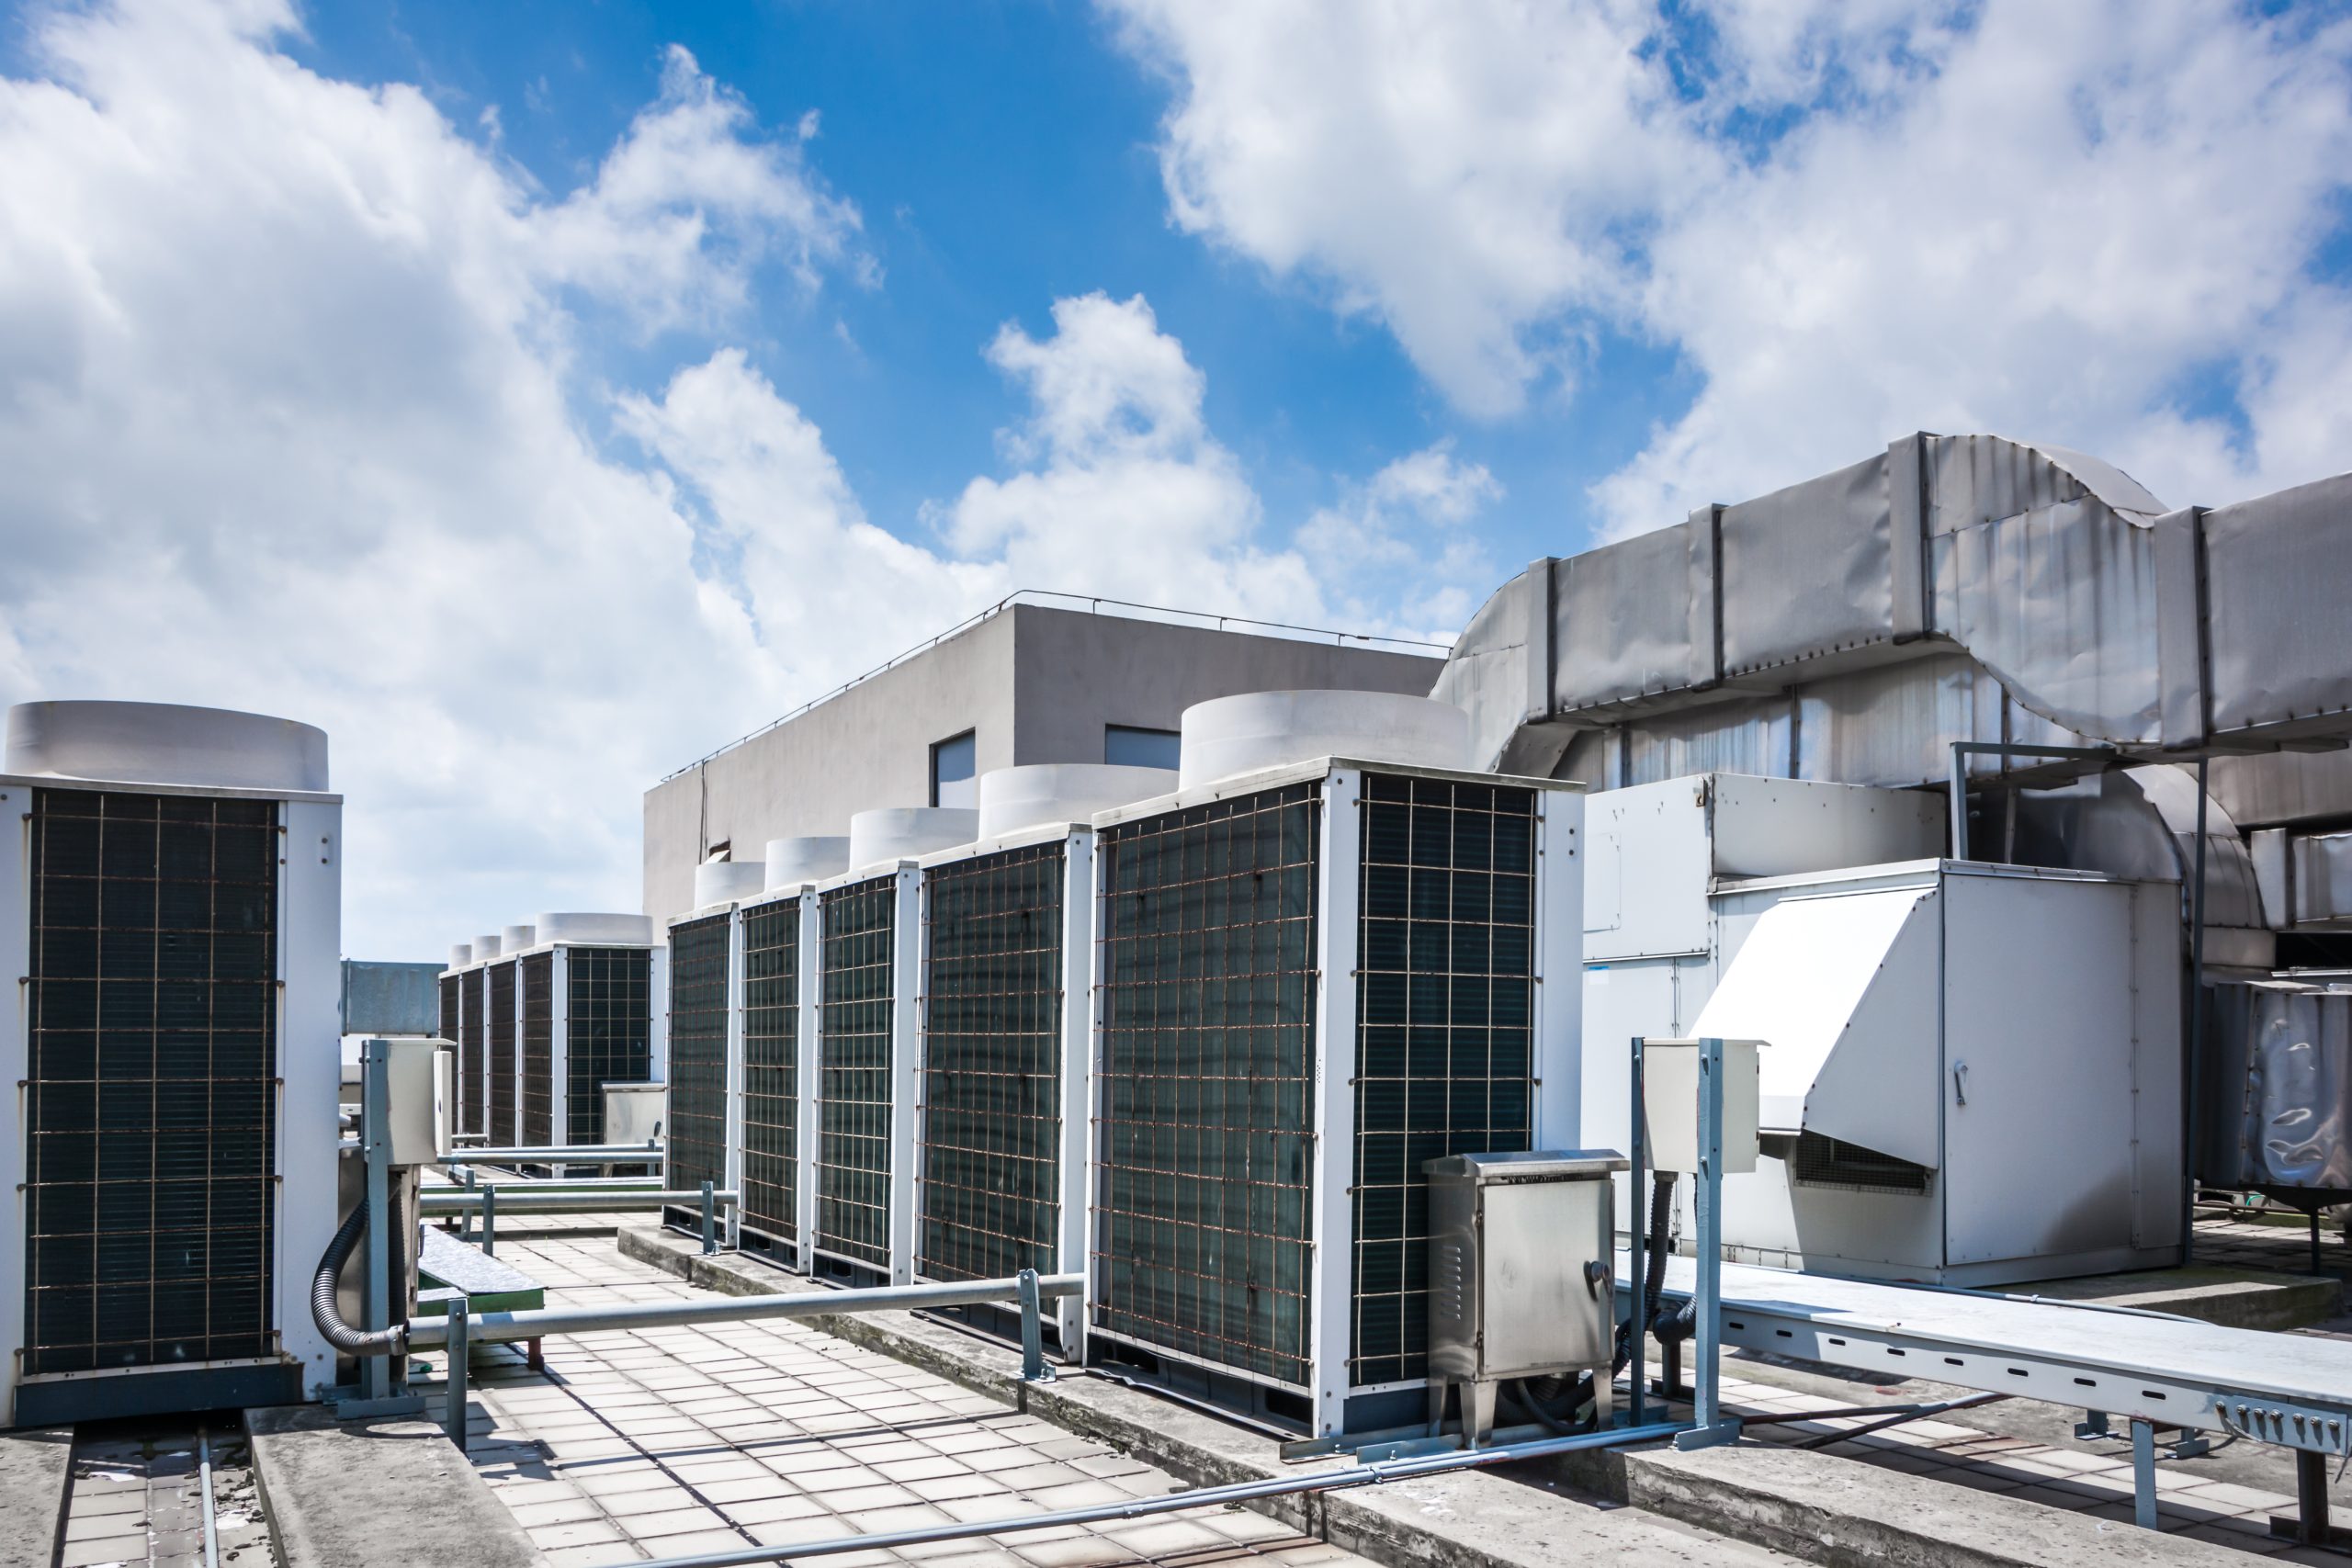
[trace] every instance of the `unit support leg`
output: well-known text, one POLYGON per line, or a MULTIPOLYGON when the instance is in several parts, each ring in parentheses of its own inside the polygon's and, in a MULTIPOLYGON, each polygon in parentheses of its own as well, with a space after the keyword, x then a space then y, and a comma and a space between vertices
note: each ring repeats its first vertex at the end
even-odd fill
POLYGON ((2269 1522, 2271 1536, 2308 1546, 2317 1546, 2339 1551, 2352 1551, 2352 1531, 2332 1525, 2328 1495, 2328 1456, 2317 1451, 2295 1450, 2298 1513, 2295 1517, 2273 1516, 2269 1522))
POLYGON ((2139 1527, 2151 1529, 2158 1529, 2155 1459, 2154 1425, 2146 1419, 2134 1418, 2132 1423, 2132 1461, 2134 1482, 2134 1521, 2139 1527))

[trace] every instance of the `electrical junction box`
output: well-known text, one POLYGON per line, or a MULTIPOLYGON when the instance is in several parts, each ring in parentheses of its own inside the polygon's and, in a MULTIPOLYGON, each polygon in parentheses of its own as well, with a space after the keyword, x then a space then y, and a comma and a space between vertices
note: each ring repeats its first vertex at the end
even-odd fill
POLYGON ((1614 1151, 1532 1151, 1449 1156, 1427 1161, 1430 1248, 1429 1357, 1431 1417, 1442 1417, 1445 1388, 1462 1387, 1464 1441, 1474 1446, 1491 1436, 1496 1387, 1504 1381, 1593 1371, 1600 1418, 1606 1424, 1615 1335, 1611 1177, 1630 1164, 1614 1151))
MULTIPOLYGON (((1694 1175, 1700 1170, 1700 1043, 1694 1039, 1650 1039, 1644 1041, 1644 1095, 1646 1112, 1645 1160, 1655 1172, 1694 1175)), ((1724 1077, 1723 1098, 1723 1174, 1747 1174, 1756 1170, 1759 1149, 1760 1041, 1726 1039, 1722 1043, 1724 1077)))
POLYGON ((423 1166, 449 1155, 454 1125, 455 1046, 445 1040, 409 1038, 371 1042, 386 1051, 389 1145, 389 1163, 395 1166, 423 1166))

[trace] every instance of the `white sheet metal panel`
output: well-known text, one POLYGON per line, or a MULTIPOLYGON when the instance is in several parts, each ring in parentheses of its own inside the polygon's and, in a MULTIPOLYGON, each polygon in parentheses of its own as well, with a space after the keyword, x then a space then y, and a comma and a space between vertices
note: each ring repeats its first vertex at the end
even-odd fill
POLYGON ((1931 890, 1905 889, 1788 899, 1764 913, 1690 1030, 1694 1036, 1763 1040, 1760 1118, 1763 1130, 1779 1133, 1815 1132, 1930 1168, 1939 1165, 1937 999, 1938 955, 1931 890))
POLYGON ((1706 810, 1706 775, 1595 794, 1585 802, 1585 828, 1589 847, 1584 879, 1584 959, 1593 961, 1703 953, 1712 945, 1707 895, 1711 863, 1706 810))
POLYGON ((1713 829, 1712 874, 1722 879, 1777 876, 1900 862, 1939 855, 1944 846, 1946 807, 1940 794, 1717 773, 1709 781, 1713 829))
POLYGON ((2132 1150, 2139 1063, 2133 1039, 2132 898, 2131 885, 1954 874, 1945 879, 1946 1255, 1954 1266, 2020 1257, 2060 1257, 2133 1247, 2137 1217, 2132 1150), (2056 1183, 2048 1151, 2067 1150, 2056 1183))

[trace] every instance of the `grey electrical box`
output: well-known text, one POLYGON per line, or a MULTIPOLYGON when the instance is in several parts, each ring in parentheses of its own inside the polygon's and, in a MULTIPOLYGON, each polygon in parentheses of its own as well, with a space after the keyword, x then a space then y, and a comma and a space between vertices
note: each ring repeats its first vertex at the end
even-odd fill
POLYGON ((1430 1365, 1432 1418, 1441 1417, 1447 1388, 1461 1386, 1464 1443, 1475 1447, 1491 1438, 1496 1391, 1504 1381, 1593 1371, 1597 1409, 1604 1423, 1610 1408, 1610 1371, 1614 1343, 1612 1174, 1628 1168, 1629 1161, 1612 1150, 1461 1154, 1428 1161, 1430 1237, 1430 1365))

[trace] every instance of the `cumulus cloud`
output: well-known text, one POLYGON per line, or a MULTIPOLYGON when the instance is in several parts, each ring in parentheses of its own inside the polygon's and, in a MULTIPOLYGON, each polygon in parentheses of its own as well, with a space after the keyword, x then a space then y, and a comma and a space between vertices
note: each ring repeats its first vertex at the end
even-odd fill
POLYGON ((1296 544, 1306 558, 1320 563, 1342 619, 1353 624, 1390 619, 1414 637, 1449 642, 1504 576, 1469 524, 1505 493, 1501 485, 1484 466, 1457 459, 1449 442, 1394 460, 1366 482, 1346 486, 1339 503, 1317 510, 1300 530, 1296 544))
POLYGON ((1053 335, 1042 341, 1008 322, 987 350, 991 362, 1028 394, 1030 419, 1001 433, 999 443, 1018 468, 1007 478, 977 477, 953 502, 933 509, 932 520, 956 552, 1001 557, 1018 583, 1033 587, 1083 582, 1089 591, 1145 603, 1199 605, 1269 619, 1316 620, 1326 612, 1314 571, 1298 552, 1259 546, 1260 502, 1233 455, 1209 433, 1203 417, 1205 379, 1140 296, 1122 301, 1096 293, 1055 302, 1053 335))
POLYGON ((2102 452, 2174 499, 2223 499, 2343 467, 2347 423, 2346 294, 2312 265, 2316 251, 2341 226, 2352 153, 2352 22, 2327 11, 2256 9, 2216 0, 2111 0, 2054 7, 2019 0, 1719 0, 1695 6, 1611 0, 1529 8, 1508 0, 1197 8, 1162 0, 1109 0, 1132 50, 1172 84, 1160 152, 1174 222, 1385 322, 1425 374, 1464 411, 1506 414, 1548 377, 1573 378, 1579 334, 1609 330, 1670 348, 1697 373, 1698 395, 1591 497, 1604 531, 1635 531, 1838 465, 1913 428, 1993 429, 2102 452))
POLYGON ((305 70, 280 47, 298 21, 284 4, 123 3, 31 14, 24 75, 0 79, 0 701, 69 695, 187 702, 284 714, 326 727, 347 808, 346 949, 370 957, 435 957, 447 941, 549 908, 636 908, 640 791, 664 772, 1025 584, 1279 613, 1321 611, 1320 590, 1296 550, 1265 543, 1257 496, 1202 417, 1203 377, 1141 299, 1066 299, 1042 338, 1010 326, 987 351, 1028 412, 1004 436, 1005 468, 933 513, 938 536, 913 544, 868 519, 815 423, 729 338, 771 281, 802 292, 876 284, 857 208, 813 167, 811 118, 778 135, 681 50, 667 53, 654 96, 577 190, 547 193, 407 85, 365 87, 305 70), (576 367, 593 326, 682 345, 645 387, 606 389, 576 367))

